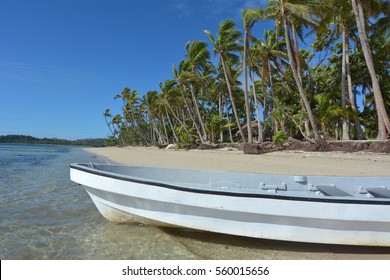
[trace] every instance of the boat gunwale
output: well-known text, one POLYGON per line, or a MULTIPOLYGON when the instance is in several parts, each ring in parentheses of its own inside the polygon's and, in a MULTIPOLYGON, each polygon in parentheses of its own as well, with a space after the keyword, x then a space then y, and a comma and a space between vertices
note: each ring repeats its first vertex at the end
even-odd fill
MULTIPOLYGON (((256 198, 273 199, 292 201, 319 202, 326 203, 349 204, 374 205, 390 205, 390 199, 382 198, 371 198, 363 199, 356 198, 324 197, 293 196, 290 195, 250 193, 214 190, 202 189, 197 189, 190 187, 184 187, 155 181, 136 178, 126 175, 106 171, 93 168, 77 163, 72 163, 69 168, 92 174, 118 180, 141 184, 164 188, 179 191, 192 193, 227 196, 234 197, 256 198)), ((112 164, 125 167, 129 165, 112 164)), ((99 165, 113 165, 111 164, 96 164, 99 165)), ((133 166, 136 167, 147 167, 145 166, 133 166)), ((164 168, 162 167, 151 167, 154 168, 164 168)), ((220 172, 228 172, 226 171, 217 171, 220 172)))

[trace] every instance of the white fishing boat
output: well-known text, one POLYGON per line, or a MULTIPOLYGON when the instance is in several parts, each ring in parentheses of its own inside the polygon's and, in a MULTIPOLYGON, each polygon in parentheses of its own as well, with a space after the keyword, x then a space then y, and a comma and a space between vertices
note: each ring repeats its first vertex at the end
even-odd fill
POLYGON ((89 164, 71 164, 70 169, 71 180, 84 186, 101 214, 109 220, 116 222, 125 222, 130 218, 161 225, 176 226, 200 230, 250 237, 303 242, 375 246, 390 246, 390 176, 380 177, 358 176, 354 177, 279 175, 198 170, 87 163, 89 164))

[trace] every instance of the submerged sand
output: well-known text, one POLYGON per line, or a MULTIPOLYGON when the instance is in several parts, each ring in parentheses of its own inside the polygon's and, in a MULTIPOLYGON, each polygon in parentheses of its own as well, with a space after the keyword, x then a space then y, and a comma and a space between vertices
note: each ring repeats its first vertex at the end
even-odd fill
MULTIPOLYGON (((379 176, 390 176, 390 154, 362 153, 322 152, 283 151, 259 155, 245 155, 242 151, 212 150, 166 150, 153 147, 109 147, 107 148, 90 148, 85 150, 107 158, 111 161, 118 163, 137 165, 216 170, 263 173, 302 175, 379 176)), ((189 259, 310 259, 390 259, 390 248, 386 248, 328 245, 288 242, 249 238, 188 230, 168 229, 160 229, 162 234, 167 234, 179 245, 187 250, 189 259)))

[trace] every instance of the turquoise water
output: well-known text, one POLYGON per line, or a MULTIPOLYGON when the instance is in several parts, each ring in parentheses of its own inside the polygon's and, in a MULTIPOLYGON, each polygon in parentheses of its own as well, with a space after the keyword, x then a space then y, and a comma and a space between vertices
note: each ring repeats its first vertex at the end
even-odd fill
POLYGON ((41 145, 0 144, 0 259, 135 259, 190 259, 197 258, 179 242, 161 229, 136 223, 124 224, 116 224, 106 221, 99 213, 88 195, 83 188, 70 181, 69 176, 69 164, 75 162, 108 162, 103 158, 98 158, 92 154, 85 152, 79 147, 41 145))
POLYGON ((86 224, 97 226, 99 220, 88 197, 81 188, 77 186, 69 180, 69 164, 73 162, 98 160, 93 155, 83 152, 81 148, 73 147, 42 145, 0 144, 0 234, 1 238, 0 259, 31 259, 82 258, 81 252, 75 252, 69 243, 83 233, 83 228, 77 225, 86 224), (66 251, 67 246, 70 250, 66 251))

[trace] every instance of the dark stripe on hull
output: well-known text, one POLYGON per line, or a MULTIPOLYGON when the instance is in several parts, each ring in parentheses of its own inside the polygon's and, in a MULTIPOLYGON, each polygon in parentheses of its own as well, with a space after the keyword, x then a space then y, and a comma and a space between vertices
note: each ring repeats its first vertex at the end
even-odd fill
MULTIPOLYGON (((126 207, 161 213, 175 214, 231 221, 248 223, 267 224, 290 226, 294 226, 327 230, 358 231, 390 232, 390 223, 363 221, 352 221, 325 219, 277 216, 276 215, 260 214, 219 209, 207 208, 172 203, 129 196, 100 190, 88 187, 84 187, 87 191, 103 200, 126 207)), ((117 209, 122 211, 122 209, 117 209)))
MULTIPOLYGON (((136 179, 126 176, 114 174, 115 173, 102 172, 98 170, 88 168, 84 168, 76 165, 71 165, 70 168, 84 172, 100 176, 128 182, 136 183, 180 191, 194 193, 223 196, 240 197, 256 198, 271 199, 283 200, 298 201, 315 202, 330 203, 353 204, 380 205, 390 205, 390 200, 366 199, 368 200, 358 199, 332 198, 301 197, 295 196, 263 194, 247 193, 242 193, 221 191, 217 191, 202 189, 198 189, 182 187, 162 183, 136 179)), ((386 210, 390 212, 390 209, 386 210)))

